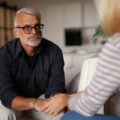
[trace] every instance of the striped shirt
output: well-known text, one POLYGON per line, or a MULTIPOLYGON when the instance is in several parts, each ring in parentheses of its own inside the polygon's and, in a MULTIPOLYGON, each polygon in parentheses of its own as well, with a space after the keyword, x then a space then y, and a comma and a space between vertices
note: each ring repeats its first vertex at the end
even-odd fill
POLYGON ((97 64, 95 73, 90 83, 84 92, 83 92, 78 96, 71 97, 69 101, 69 109, 72 110, 73 110, 81 114, 81 115, 89 117, 94 115, 99 109, 114 92, 119 88, 120 84, 120 34, 116 33, 113 37, 109 38, 108 42, 105 45, 102 49, 101 53, 99 55, 99 59, 97 64))

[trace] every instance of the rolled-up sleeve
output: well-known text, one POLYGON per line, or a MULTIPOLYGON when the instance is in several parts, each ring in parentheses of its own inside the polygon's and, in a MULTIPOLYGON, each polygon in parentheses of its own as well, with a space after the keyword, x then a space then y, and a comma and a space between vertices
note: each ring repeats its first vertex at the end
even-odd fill
POLYGON ((14 78, 13 78, 10 66, 9 62, 10 64, 10 62, 8 58, 2 55, 1 54, 0 52, 0 99, 2 102, 2 104, 9 108, 11 108, 11 104, 13 99, 17 96, 18 96, 18 95, 15 89, 14 82, 14 78))
POLYGON ((52 93, 57 92, 63 93, 66 92, 65 85, 65 81, 64 72, 63 67, 64 69, 64 62, 62 52, 58 47, 55 57, 54 55, 54 61, 53 59, 52 65, 50 69, 49 75, 49 79, 48 88, 47 87, 45 95, 47 98, 51 96, 52 93))

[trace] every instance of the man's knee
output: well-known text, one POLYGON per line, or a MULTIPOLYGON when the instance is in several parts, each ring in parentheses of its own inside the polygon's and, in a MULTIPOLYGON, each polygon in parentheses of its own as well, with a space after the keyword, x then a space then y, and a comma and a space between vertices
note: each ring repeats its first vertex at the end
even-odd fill
POLYGON ((8 108, 3 105, 2 104, 0 100, 0 120, 16 120, 15 114, 14 111, 8 108))
POLYGON ((0 110, 0 120, 16 120, 14 112, 11 110, 0 110))
POLYGON ((61 119, 63 115, 61 112, 60 114, 59 114, 55 116, 53 116, 52 120, 61 120, 61 119))

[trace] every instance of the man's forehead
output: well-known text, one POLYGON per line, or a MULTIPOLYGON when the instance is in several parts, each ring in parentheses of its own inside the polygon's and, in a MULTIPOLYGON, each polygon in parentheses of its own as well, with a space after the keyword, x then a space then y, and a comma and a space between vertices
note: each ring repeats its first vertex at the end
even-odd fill
POLYGON ((21 13, 16 16, 16 21, 17 19, 18 24, 23 25, 24 24, 29 25, 27 24, 31 25, 30 24, 32 25, 33 23, 33 25, 37 23, 41 23, 40 22, 39 18, 35 15, 29 14, 21 13))

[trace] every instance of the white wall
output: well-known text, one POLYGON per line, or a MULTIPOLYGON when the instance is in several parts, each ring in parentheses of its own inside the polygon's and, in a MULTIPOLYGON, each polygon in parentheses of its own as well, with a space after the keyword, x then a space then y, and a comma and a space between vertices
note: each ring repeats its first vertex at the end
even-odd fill
POLYGON ((85 29, 84 36, 88 37, 93 35, 94 34, 94 30, 96 25, 99 24, 99 20, 97 19, 96 10, 94 5, 93 0, 83 0, 83 4, 82 5, 82 0, 20 0, 19 2, 16 0, 5 0, 11 5, 16 5, 20 8, 25 7, 29 7, 36 8, 41 12, 42 16, 42 23, 46 24, 45 25, 43 36, 49 39, 57 44, 61 47, 64 47, 65 43, 64 42, 64 29, 67 28, 74 28, 85 27, 85 29))

